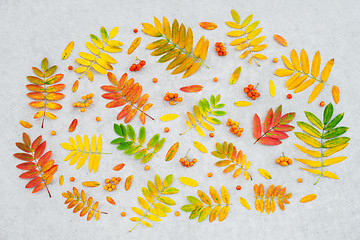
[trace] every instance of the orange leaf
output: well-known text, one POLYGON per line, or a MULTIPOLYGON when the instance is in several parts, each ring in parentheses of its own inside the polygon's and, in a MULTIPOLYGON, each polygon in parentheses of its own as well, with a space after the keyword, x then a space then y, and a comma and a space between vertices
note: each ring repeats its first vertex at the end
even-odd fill
POLYGON ((109 80, 113 85, 117 85, 117 82, 116 77, 113 73, 109 72, 107 74, 109 80))
POLYGON ((40 85, 44 84, 44 81, 41 79, 37 77, 31 76, 27 76, 27 78, 30 82, 35 84, 40 85))
POLYGON ((46 104, 47 108, 55 110, 59 110, 62 109, 62 105, 61 105, 57 103, 51 102, 49 102, 46 104))
POLYGON ((129 115, 128 113, 124 120, 125 123, 127 123, 132 120, 132 119, 135 115, 137 113, 137 109, 133 108, 135 109, 132 109, 129 113, 129 115))
POLYGON ((100 185, 101 184, 95 181, 86 181, 81 183, 83 184, 81 185, 88 187, 96 187, 100 185))
POLYGON ((310 194, 308 195, 307 195, 300 199, 300 202, 303 203, 309 202, 314 200, 315 198, 316 200, 317 195, 315 194, 310 194))
POLYGON ((64 98, 65 96, 64 94, 60 93, 51 93, 47 95, 46 94, 46 99, 49 100, 60 100, 64 98))
POLYGON ((27 162, 19 164, 16 167, 19 169, 24 170, 28 170, 35 169, 36 168, 36 164, 34 162, 30 161, 27 162))
POLYGON ((101 86, 101 89, 105 91, 112 92, 116 92, 118 90, 117 87, 109 85, 103 85, 105 86, 101 86))
POLYGON ((42 183, 38 184, 33 190, 32 193, 35 193, 41 190, 45 185, 44 183, 42 183))
POLYGON ((127 177, 125 181, 125 190, 128 191, 132 183, 133 177, 133 175, 131 175, 127 177))
POLYGON ((117 165, 112 169, 115 171, 119 171, 126 165, 123 163, 121 163, 117 165))
POLYGON ((117 92, 109 92, 111 93, 106 93, 101 96, 105 99, 120 99, 122 96, 123 95, 117 92))
POLYGON ((169 161, 173 159, 177 152, 179 147, 179 142, 176 142, 175 144, 171 146, 166 155, 165 160, 165 161, 169 161))
POLYGON ((143 125, 144 125, 146 120, 145 121, 145 116, 146 116, 142 111, 140 114, 140 120, 143 125))
POLYGON ((204 29, 209 30, 213 30, 217 28, 217 25, 215 23, 209 22, 201 22, 199 23, 200 27, 202 27, 204 29))
POLYGON ((44 107, 45 103, 41 101, 32 101, 34 102, 30 102, 29 105, 29 106, 33 107, 38 108, 44 107))
POLYGON ((108 196, 107 195, 106 199, 110 204, 115 205, 116 205, 115 201, 110 197, 108 196))
POLYGON ((69 132, 73 132, 76 128, 78 123, 78 120, 77 119, 73 119, 73 120, 70 125, 68 129, 69 132))
POLYGON ((27 89, 34 92, 43 92, 45 91, 43 87, 38 85, 33 84, 29 84, 25 86, 27 87, 27 89))
POLYGON ((39 171, 37 169, 34 169, 30 170, 21 174, 20 176, 19 174, 19 178, 27 179, 28 178, 33 178, 39 175, 39 171))
POLYGON ((261 132, 262 132, 261 128, 261 124, 259 116, 256 114, 255 113, 253 120, 253 135, 255 139, 259 139, 261 136, 261 132))
POLYGON ((149 103, 145 105, 142 110, 145 112, 146 111, 150 109, 153 105, 152 103, 149 103))
POLYGON ((63 88, 64 90, 65 84, 56 84, 48 87, 47 86, 46 92, 49 93, 57 92, 62 90, 63 88))
POLYGON ((76 92, 78 90, 79 82, 77 79, 73 84, 72 88, 72 92, 76 92))
POLYGON ((58 82, 61 81, 64 75, 62 74, 57 74, 47 79, 45 83, 46 85, 50 85, 58 82))
POLYGON ((31 128, 32 126, 33 125, 25 121, 20 120, 20 124, 24 127, 27 128, 31 128))
POLYGON ((338 87, 334 85, 332 88, 332 93, 333 99, 336 104, 338 104, 340 98, 340 94, 339 89, 338 87))
POLYGON ((202 90, 203 86, 199 85, 189 85, 191 86, 187 86, 180 88, 181 91, 186 92, 198 92, 202 90))
POLYGON ((119 114, 118 113, 117 120, 123 119, 122 118, 124 117, 131 111, 132 107, 131 105, 126 105, 119 114))
POLYGON ((143 106, 147 101, 149 97, 149 95, 148 94, 144 94, 139 100, 137 104, 138 109, 139 108, 143 106))
POLYGON ((45 99, 45 95, 43 93, 35 92, 31 92, 27 94, 28 97, 33 99, 36 100, 41 100, 45 99))
POLYGON ((274 39, 282 45, 286 47, 287 47, 287 42, 284 38, 279 35, 274 35, 274 37, 273 35, 274 39))
POLYGON ((44 111, 38 111, 34 116, 33 118, 36 119, 41 117, 45 114, 44 111))
POLYGON ((125 104, 126 104, 126 100, 122 99, 118 99, 114 100, 110 102, 105 105, 106 108, 113 108, 117 107, 122 106, 125 104))

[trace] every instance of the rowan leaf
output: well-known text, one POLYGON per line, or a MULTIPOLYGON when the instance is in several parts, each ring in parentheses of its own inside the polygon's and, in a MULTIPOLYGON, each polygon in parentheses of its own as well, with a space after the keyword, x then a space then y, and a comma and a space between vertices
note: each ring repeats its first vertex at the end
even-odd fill
POLYGON ((203 86, 199 85, 192 85, 188 86, 182 87, 179 89, 184 92, 200 92, 203 88, 203 86))
POLYGON ((316 194, 310 194, 308 195, 307 195, 301 198, 300 201, 301 203, 305 203, 315 200, 317 196, 316 194))
POLYGON ((279 43, 285 47, 287 47, 287 41, 281 36, 276 34, 272 36, 274 37, 274 39, 279 43))
POLYGON ((200 22, 199 24, 201 28, 208 30, 213 30, 217 28, 217 27, 216 23, 210 22, 200 22))
POLYGON ((185 185, 192 187, 196 187, 198 184, 199 183, 195 180, 191 178, 187 177, 179 177, 179 181, 185 185))
POLYGON ((246 209, 251 210, 250 206, 245 198, 240 197, 240 201, 241 205, 245 207, 246 209))
POLYGON ((259 173, 265 178, 268 179, 272 179, 272 177, 270 173, 264 169, 258 169, 259 173))
POLYGON ((231 77, 229 82, 231 85, 236 83, 240 75, 241 71, 241 66, 240 66, 236 68, 233 73, 231 77))
POLYGON ((276 93, 276 88, 274 83, 273 80, 270 80, 269 83, 269 91, 271 96, 274 97, 275 97, 276 93))
POLYGON ((198 141, 194 141, 194 145, 199 151, 203 153, 207 153, 208 152, 205 146, 199 142, 198 141))
POLYGON ((165 160, 165 161, 169 161, 173 159, 177 152, 179 147, 179 142, 176 142, 175 144, 171 146, 166 155, 165 160))
POLYGON ((162 121, 165 122, 174 120, 180 116, 177 114, 166 114, 160 117, 161 122, 162 121))
POLYGON ((238 107, 246 107, 251 105, 251 102, 245 101, 238 101, 234 102, 234 105, 238 107))

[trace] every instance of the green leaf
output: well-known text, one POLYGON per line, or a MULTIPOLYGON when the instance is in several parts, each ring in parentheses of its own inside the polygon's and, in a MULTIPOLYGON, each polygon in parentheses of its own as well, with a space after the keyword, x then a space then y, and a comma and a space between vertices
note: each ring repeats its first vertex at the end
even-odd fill
POLYGON ((146 155, 147 151, 146 149, 143 149, 139 151, 134 157, 134 159, 141 159, 146 155))
POLYGON ((124 154, 128 155, 132 155, 138 152, 141 148, 141 146, 137 145, 139 146, 133 146, 124 151, 124 154))
POLYGON ((160 176, 156 174, 155 177, 154 181, 155 179, 155 184, 158 190, 161 191, 163 190, 163 186, 160 176))
POLYGON ((210 100, 211 106, 214 108, 216 104, 215 102, 215 98, 214 95, 211 95, 210 100))
POLYGON ((209 112, 213 115, 218 116, 223 116, 227 113, 225 111, 221 111, 215 110, 217 111, 213 111, 209 112))
POLYGON ((129 138, 132 142, 135 142, 136 140, 136 134, 132 126, 131 125, 127 125, 127 131, 129 138))
POLYGON ((155 144, 159 141, 160 135, 161 134, 157 134, 153 136, 150 140, 147 145, 147 148, 150 149, 155 146, 155 144))
POLYGON ((194 205, 199 206, 203 206, 203 204, 198 198, 191 196, 187 196, 188 201, 194 205))
POLYGON ((324 125, 326 125, 330 120, 333 114, 333 106, 330 102, 326 107, 324 111, 323 117, 324 125))
POLYGON ((145 157, 141 159, 141 163, 145 163, 149 161, 153 158, 154 154, 155 153, 147 153, 149 154, 145 155, 145 157))
POLYGON ((322 130, 323 129, 323 125, 322 123, 313 113, 305 111, 305 114, 308 120, 317 127, 322 130))
POLYGON ((132 146, 133 144, 133 142, 128 141, 126 142, 120 143, 117 148, 119 150, 125 150, 132 146))
POLYGON ((102 39, 106 42, 109 40, 108 35, 106 29, 102 26, 100 30, 101 35, 102 39))
POLYGON ((210 113, 211 109, 210 105, 207 99, 203 98, 202 103, 203 103, 205 108, 208 113, 209 111, 210 113))
POLYGON ((321 134, 317 129, 310 125, 304 122, 298 121, 297 123, 300 128, 305 132, 309 134, 314 137, 319 138, 321 138, 321 134))
POLYGON ((166 189, 161 193, 168 195, 175 194, 179 192, 179 190, 175 188, 171 187, 170 187, 166 189))
POLYGON ((324 139, 328 139, 336 137, 341 135, 345 133, 350 128, 346 127, 338 127, 333 129, 332 129, 326 132, 323 137, 324 139))
POLYGON ((201 211, 199 215, 198 222, 200 222, 206 219, 206 216, 207 218, 210 213, 211 209, 211 208, 212 207, 208 206, 206 207, 201 211))
POLYGON ((351 139, 348 137, 337 137, 339 138, 335 138, 327 141, 323 143, 323 147, 328 148, 330 148, 335 147, 346 143, 351 139))
POLYGON ((207 117, 206 120, 211 123, 218 125, 222 124, 221 123, 221 121, 213 117, 207 117))
POLYGON ((340 113, 342 114, 339 114, 332 120, 328 123, 324 129, 325 130, 329 130, 333 128, 343 119, 344 113, 340 113))
POLYGON ((122 131, 123 137, 126 138, 127 138, 127 132, 126 127, 122 124, 121 123, 120 127, 122 131))
POLYGON ((216 96, 215 99, 215 103, 218 103, 219 102, 221 98, 220 94, 216 96))
POLYGON ((181 208, 182 211, 187 212, 191 212, 197 207, 194 205, 189 204, 187 205, 183 205, 181 208))
POLYGON ((219 109, 224 107, 226 105, 224 104, 217 104, 217 106, 216 104, 214 108, 219 109))
POLYGON ((201 113, 203 117, 206 117, 207 114, 205 105, 201 102, 203 101, 199 101, 199 108, 201 113))
POLYGON ((114 130, 116 134, 122 137, 124 137, 123 129, 119 126, 121 125, 117 125, 115 122, 114 126, 114 130))
POLYGON ((215 151, 211 152, 212 155, 216 157, 221 159, 225 159, 226 157, 226 155, 222 153, 215 151))
POLYGON ((160 151, 163 146, 165 142, 165 138, 162 138, 154 147, 154 149, 153 149, 155 153, 159 151, 160 151))
POLYGON ((189 219, 193 219, 197 217, 199 214, 202 208, 203 207, 196 207, 191 213, 189 217, 189 219))
POLYGON ((145 143, 146 135, 146 130, 144 126, 142 126, 139 131, 139 134, 138 141, 140 145, 143 145, 144 141, 145 143))
POLYGON ((111 144, 119 144, 125 142, 126 139, 124 138, 117 138, 113 140, 112 139, 111 144))
POLYGON ((164 187, 166 188, 170 186, 173 180, 173 175, 171 174, 167 176, 166 176, 163 183, 164 187))
POLYGON ((176 205, 176 202, 170 198, 162 196, 163 197, 159 197, 158 200, 163 203, 170 206, 176 205))

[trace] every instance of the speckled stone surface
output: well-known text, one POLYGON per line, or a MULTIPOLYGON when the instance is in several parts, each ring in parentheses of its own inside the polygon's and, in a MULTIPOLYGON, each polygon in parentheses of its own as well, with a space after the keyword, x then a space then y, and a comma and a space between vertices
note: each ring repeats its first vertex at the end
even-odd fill
MULTIPOLYGON (((68 1, 17 1, 1 0, 0 5, 0 30, 1 124, 0 148, 2 155, 0 172, 1 180, 1 199, 0 240, 35 239, 239 239, 359 239, 359 150, 357 146, 359 142, 359 70, 357 57, 360 35, 359 2, 354 0, 342 1, 286 1, 282 0, 228 1, 115 1, 68 1), (117 39, 124 43, 124 53, 112 54, 118 62, 112 71, 118 76, 126 72, 143 86, 154 106, 149 112, 156 120, 147 119, 146 128, 149 136, 159 132, 167 138, 164 148, 150 163, 150 170, 146 172, 143 165, 119 151, 109 143, 115 136, 112 126, 120 109, 105 109, 106 100, 101 98, 102 91, 99 87, 107 82, 107 77, 96 74, 93 84, 84 78, 77 93, 71 93, 71 85, 78 75, 66 69, 68 65, 76 65, 74 61, 80 51, 86 51, 85 41, 89 41, 89 33, 98 34, 102 25, 109 30, 115 26, 121 27, 117 39), (282 104, 284 112, 297 111, 296 121, 306 121, 303 111, 310 111, 321 117, 323 109, 318 106, 320 101, 332 102, 331 87, 335 83, 342 93, 340 103, 335 106, 335 113, 346 112, 342 125, 351 127, 347 134, 351 139, 349 146, 340 154, 349 157, 345 161, 328 168, 339 176, 339 180, 323 179, 315 186, 316 177, 301 170, 302 164, 295 162, 291 167, 283 168, 273 162, 283 151, 290 157, 307 158, 292 145, 301 142, 292 134, 281 146, 271 147, 253 144, 252 129, 252 118, 255 112, 263 119, 268 109, 282 104), (142 29, 141 22, 153 22, 153 15, 160 19, 165 15, 171 23, 175 16, 179 22, 192 27, 195 42, 203 35, 210 40, 210 49, 206 63, 211 69, 202 68, 191 77, 184 79, 165 70, 166 64, 156 63, 158 57, 152 57, 145 46, 156 39, 141 33, 133 34, 132 28, 142 29), (275 57, 288 56, 293 48, 300 52, 303 47, 311 58, 318 49, 321 53, 322 67, 331 57, 336 59, 326 88, 312 104, 306 103, 311 89, 294 95, 290 101, 286 99, 285 79, 277 77, 272 72, 283 65, 280 60, 276 65, 271 60, 275 57), (58 120, 46 120, 44 129, 40 129, 40 122, 32 119, 35 111, 28 106, 29 99, 26 95, 26 76, 32 74, 31 67, 38 66, 44 56, 59 67, 57 71, 65 74, 64 80, 66 98, 60 101, 64 108, 58 112, 58 120), (60 166, 50 187, 53 198, 49 199, 45 190, 35 194, 24 188, 26 181, 18 178, 21 171, 15 167, 20 162, 11 155, 17 151, 14 143, 21 140, 21 135, 24 130, 33 138, 41 134, 47 142, 47 149, 53 150, 53 157, 60 166), (260 68, 238 58, 240 53, 229 45, 227 57, 217 57, 212 45, 218 41, 229 44, 231 39, 225 35, 229 29, 224 22, 231 20, 230 9, 235 9, 243 19, 250 14, 254 14, 254 19, 259 21, 269 46, 263 53, 270 59, 262 62, 260 68), (132 232, 128 232, 134 224, 127 219, 135 215, 131 210, 131 206, 138 206, 137 196, 141 195, 141 188, 158 173, 163 178, 170 173, 174 174, 174 186, 182 190, 174 198, 178 204, 172 208, 173 212, 150 228, 139 226, 132 232), (117 175, 111 168, 122 161, 127 165, 119 174, 124 180, 130 174, 135 175, 131 191, 125 192, 123 188, 111 193, 99 189, 86 189, 86 194, 99 201, 101 210, 110 214, 100 216, 100 221, 87 221, 66 208, 61 193, 75 186, 82 189, 81 182, 87 180, 103 181, 106 177, 117 175), (214 138, 201 138, 193 130, 180 137, 179 133, 186 129, 185 120, 186 114, 201 97, 209 98, 212 94, 221 94, 221 101, 226 103, 224 122, 228 117, 238 120, 245 131, 241 138, 233 137, 225 125, 217 126, 214 138), (187 202, 185 196, 196 195, 197 188, 207 193, 210 185, 219 190, 222 184, 228 188, 232 204, 228 217, 224 222, 203 223, 188 219, 188 214, 183 212, 176 218, 174 212, 187 202), (60 147, 60 143, 68 140, 68 136, 101 134, 104 140, 103 151, 114 153, 102 157, 98 174, 89 173, 86 166, 78 170, 63 160, 67 152, 60 147), (192 146, 194 140, 200 141, 212 152, 216 142, 233 142, 238 149, 242 149, 252 163, 250 170, 255 180, 247 182, 242 176, 234 180, 230 174, 223 174, 221 169, 214 166, 216 159, 209 154, 202 154, 192 146), (277 208, 274 214, 269 215, 256 212, 253 204, 253 184, 261 182, 267 187, 272 184, 285 186, 294 194, 284 212, 277 208), (174 108, 162 100, 165 93, 190 84, 200 84, 204 86, 203 92, 195 94, 180 94, 185 100, 174 108), (259 83, 258 91, 263 95, 249 108, 236 108, 232 102, 246 99, 241 88, 250 83, 259 83), (95 93, 94 104, 83 114, 71 106, 72 102, 89 92, 95 93), (180 166, 178 160, 188 149, 192 147, 191 154, 199 160, 194 167, 187 169, 180 166), (180 141, 180 149, 175 159, 169 162, 163 161, 167 150, 175 141, 180 141), (136 56, 147 61, 145 68, 135 73, 127 71, 136 56), (176 179, 181 176, 189 176, 199 181, 199 186, 195 188, 184 186, 176 179), (68 60, 64 61, 59 58, 65 46, 74 39, 75 48, 68 60), (234 69, 241 65, 243 70, 238 82, 230 88, 228 81, 234 69), (133 54, 127 55, 126 51, 133 39, 139 36, 143 37, 140 46, 133 54), (202 21, 211 21, 219 24, 215 31, 205 31, 197 24, 202 21), (177 120, 165 123, 158 120, 161 115, 175 112, 181 114, 177 120), (315 201, 305 204, 298 203, 300 198, 314 192, 319 196, 315 201), (286 38, 289 45, 286 49, 273 40, 272 34, 279 34, 286 38), (74 117, 80 121, 75 133, 68 134, 67 128, 74 117), (272 99, 267 86, 270 79, 274 80, 278 94, 272 99), (257 172, 258 167, 266 169, 274 176, 271 181, 265 179, 257 172), (253 209, 249 211, 240 205, 239 197, 245 197, 253 209), (19 125, 19 120, 29 121, 35 126, 28 130, 19 125), (116 206, 111 205, 104 199, 109 195, 117 202, 116 206), (57 185, 59 175, 65 175, 64 186, 57 185), (73 184, 68 180, 72 175, 77 179, 73 184), (160 81, 155 84, 150 80, 156 76, 160 81), (165 134, 162 129, 167 126, 171 132, 165 134), (50 130, 56 130, 57 136, 50 136, 50 130), (242 187, 241 192, 234 189, 239 183, 242 187), (303 184, 296 183, 299 177, 303 178, 303 184), (103 119, 99 123, 95 121, 97 115, 103 119), (119 215, 123 211, 127 213, 124 219, 119 215), (216 84, 212 80, 215 76, 220 79, 216 84), (207 177, 208 172, 214 173, 212 178, 207 177)), ((137 131, 141 125, 137 116, 131 123, 137 131)))

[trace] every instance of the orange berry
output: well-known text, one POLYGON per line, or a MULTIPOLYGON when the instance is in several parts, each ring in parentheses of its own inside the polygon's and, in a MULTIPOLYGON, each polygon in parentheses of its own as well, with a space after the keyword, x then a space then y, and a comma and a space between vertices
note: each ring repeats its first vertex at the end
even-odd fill
POLYGON ((133 32, 136 33, 138 32, 138 29, 134 28, 136 29, 133 29, 133 32))
POLYGON ((325 106, 325 102, 323 101, 321 101, 320 104, 321 107, 325 106))
POLYGON ((288 159, 288 164, 291 165, 292 165, 293 162, 292 159, 288 159))
POLYGON ((223 45, 223 43, 221 42, 219 42, 219 47, 222 47, 223 45))
POLYGON ((110 186, 110 188, 108 188, 108 191, 111 192, 113 190, 110 186))
POLYGON ((179 210, 178 212, 177 210, 175 213, 175 216, 179 216, 180 214, 179 210))
POLYGON ((288 99, 291 99, 292 97, 291 93, 290 95, 289 93, 287 96, 288 99))
POLYGON ((169 103, 170 105, 174 105, 175 104, 174 101, 170 101, 169 103))
POLYGON ((81 108, 80 110, 81 112, 85 112, 85 108, 81 108))
POLYGON ((280 159, 278 159, 280 158, 276 159, 276 163, 280 163, 280 159))
POLYGON ((218 78, 216 77, 214 77, 213 81, 216 82, 218 81, 218 78))
POLYGON ((227 54, 226 50, 224 53, 223 51, 223 55, 226 56, 227 54))
POLYGON ((152 82, 153 80, 153 84, 154 83, 158 82, 158 79, 157 78, 153 78, 152 82))
POLYGON ((277 58, 273 58, 273 62, 276 63, 278 62, 278 59, 277 58))
POLYGON ((104 186, 104 190, 108 190, 108 187, 106 186, 104 186))
POLYGON ((247 93, 250 91, 249 88, 245 87, 247 88, 244 88, 244 92, 247 93))
POLYGON ((215 46, 218 47, 219 43, 218 41, 217 43, 216 41, 215 46))
POLYGON ((73 104, 73 107, 77 107, 77 103, 75 101, 73 104))
POLYGON ((70 177, 70 181, 73 182, 75 181, 75 178, 74 177, 70 177))
POLYGON ((195 157, 192 161, 193 163, 197 163, 197 159, 195 157))
POLYGON ((239 137, 243 134, 240 132, 238 132, 237 135, 239 137))
POLYGON ((89 104, 92 104, 93 102, 92 98, 91 100, 90 98, 88 101, 89 104))
POLYGON ((222 52, 218 52, 218 56, 222 56, 223 55, 222 52))
POLYGON ((116 185, 120 182, 116 180, 114 182, 115 186, 116 185))
POLYGON ((257 91, 255 94, 255 97, 259 97, 260 95, 259 91, 258 93, 257 91))
POLYGON ((106 184, 107 187, 111 187, 111 183, 110 182, 106 184))
POLYGON ((188 167, 189 166, 189 162, 187 161, 185 161, 185 166, 188 167))
POLYGON ((82 96, 82 99, 85 100, 86 100, 86 95, 82 96))
POLYGON ((147 164, 144 168, 147 172, 150 168, 147 164))
POLYGON ((100 117, 96 117, 96 121, 99 122, 101 121, 101 118, 100 117))
POLYGON ((237 185, 236 188, 237 190, 241 190, 241 186, 239 185, 237 185))
POLYGON ((256 100, 256 96, 252 96, 252 98, 251 96, 252 100, 256 100))
POLYGON ((164 130, 166 133, 169 132, 169 128, 167 127, 165 127, 164 130))
POLYGON ((254 87, 252 84, 249 84, 248 87, 251 91, 254 87))
POLYGON ((52 130, 50 133, 52 134, 50 135, 54 135, 52 136, 56 135, 56 131, 52 130))
POLYGON ((174 94, 173 93, 169 93, 168 97, 169 95, 169 98, 173 98, 174 96, 174 94))
POLYGON ((239 129, 241 133, 242 132, 245 130, 242 128, 239 129))
POLYGON ((190 162, 189 165, 192 166, 194 165, 194 162, 190 162))
POLYGON ((108 177, 106 180, 105 178, 105 183, 110 183, 110 179, 108 177))
POLYGON ((116 179, 115 177, 112 177, 111 180, 112 181, 114 182, 116 179))
POLYGON ((176 98, 178 98, 178 93, 175 93, 174 96, 176 98))
POLYGON ((212 177, 213 175, 210 171, 207 175, 208 177, 212 177))
POLYGON ((111 187, 112 189, 116 189, 116 185, 114 183, 111 187))
POLYGON ((298 181, 300 183, 302 183, 303 179, 302 181, 302 178, 299 178, 298 181))
POLYGON ((284 166, 288 166, 288 163, 285 161, 283 161, 279 163, 281 164, 279 165, 284 166))
POLYGON ((94 94, 92 93, 89 94, 91 99, 92 98, 94 97, 94 94))
POLYGON ((251 99, 252 95, 251 92, 249 92, 247 93, 248 97, 250 97, 251 99))
POLYGON ((121 181, 121 177, 118 177, 117 180, 119 183, 121 181))
POLYGON ((126 213, 125 212, 121 212, 121 216, 124 217, 126 216, 126 213))
POLYGON ((209 136, 209 137, 213 138, 214 137, 214 133, 210 133, 209 136))
POLYGON ((170 100, 168 96, 165 96, 164 99, 165 101, 169 101, 170 100))
POLYGON ((222 52, 226 51, 226 48, 224 47, 222 47, 220 48, 222 52))
POLYGON ((74 68, 71 66, 72 65, 68 66, 68 70, 72 70, 74 68))
POLYGON ((216 49, 217 53, 218 52, 221 50, 218 46, 216 49))
POLYGON ((178 102, 182 102, 183 101, 182 97, 179 97, 177 100, 178 102))

